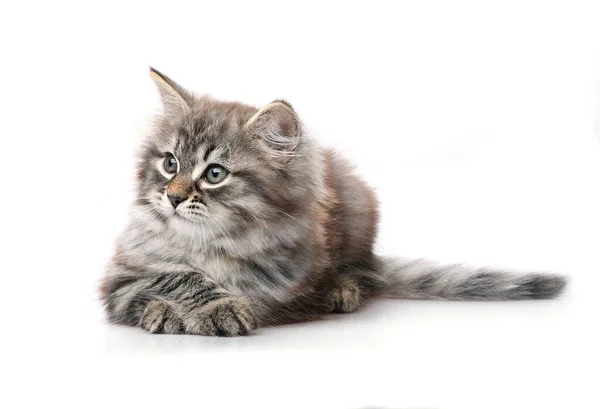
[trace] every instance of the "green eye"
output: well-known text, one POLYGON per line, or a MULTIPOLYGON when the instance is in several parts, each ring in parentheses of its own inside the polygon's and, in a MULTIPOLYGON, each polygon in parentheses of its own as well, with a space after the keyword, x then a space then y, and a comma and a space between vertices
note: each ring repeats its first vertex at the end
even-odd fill
POLYGON ((228 173, 228 171, 223 167, 219 165, 210 165, 206 171, 205 178, 209 183, 214 184, 219 183, 224 180, 228 173))
POLYGON ((167 154, 163 162, 163 166, 166 172, 170 174, 173 174, 177 172, 178 165, 176 159, 171 153, 167 154))

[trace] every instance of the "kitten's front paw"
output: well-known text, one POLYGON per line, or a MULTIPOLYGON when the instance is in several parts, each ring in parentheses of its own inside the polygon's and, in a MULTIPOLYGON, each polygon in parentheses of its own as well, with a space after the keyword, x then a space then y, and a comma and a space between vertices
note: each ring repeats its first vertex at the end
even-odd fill
POLYGON ((184 324, 187 332, 193 334, 211 336, 238 336, 247 334, 256 328, 256 324, 253 313, 248 303, 241 298, 235 297, 227 297, 212 301, 203 306, 192 311, 184 316, 184 324))
POLYGON ((157 300, 152 300, 147 305, 140 321, 140 326, 151 333, 155 333, 178 334, 183 332, 183 324, 180 318, 175 313, 171 307, 166 302, 157 300))

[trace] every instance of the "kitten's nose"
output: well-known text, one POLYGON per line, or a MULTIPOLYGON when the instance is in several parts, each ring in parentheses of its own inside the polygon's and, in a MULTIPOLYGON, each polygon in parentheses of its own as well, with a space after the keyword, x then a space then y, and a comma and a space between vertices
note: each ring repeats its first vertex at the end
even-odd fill
POLYGON ((179 196, 175 195, 168 194, 167 196, 170 202, 174 209, 177 208, 178 205, 185 200, 185 199, 179 196))

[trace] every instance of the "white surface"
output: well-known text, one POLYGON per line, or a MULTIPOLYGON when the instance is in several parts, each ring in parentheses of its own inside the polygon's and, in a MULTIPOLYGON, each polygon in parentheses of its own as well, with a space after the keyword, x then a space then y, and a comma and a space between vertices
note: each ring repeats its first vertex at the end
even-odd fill
POLYGON ((0 36, 3 50, 0 129, 5 167, 0 216, 2 224, 2 407, 88 407, 433 408, 541 408, 598 407, 598 289, 600 229, 600 163, 598 143, 600 29, 598 8, 591 2, 416 2, 356 5, 260 4, 254 1, 242 5, 195 2, 183 9, 170 3, 108 4, 7 3, 0 6, 0 36), (149 113, 158 108, 158 98, 146 71, 149 63, 193 90, 260 105, 282 96, 290 101, 320 140, 345 152, 378 191, 383 211, 378 249, 381 253, 562 272, 573 277, 568 293, 558 301, 506 303, 457 303, 386 300, 372 303, 361 312, 316 323, 259 330, 254 336, 236 339, 148 335, 140 330, 106 325, 96 298, 96 286, 114 239, 123 225, 131 195, 134 150, 149 113))

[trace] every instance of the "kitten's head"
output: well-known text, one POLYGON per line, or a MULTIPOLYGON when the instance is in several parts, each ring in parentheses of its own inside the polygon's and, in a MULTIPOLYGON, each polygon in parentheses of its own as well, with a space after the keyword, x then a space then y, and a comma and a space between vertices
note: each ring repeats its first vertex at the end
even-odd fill
POLYGON ((142 148, 138 168, 138 203, 163 222, 182 231, 209 229, 217 236, 220 231, 230 235, 241 229, 259 226, 267 228, 274 226, 278 219, 291 217, 303 208, 299 204, 313 196, 319 173, 318 166, 296 113, 289 104, 283 101, 275 101, 260 109, 238 103, 217 101, 207 96, 195 96, 158 71, 151 69, 150 74, 158 88, 164 107, 164 113, 158 120, 156 130, 145 142, 142 148))

